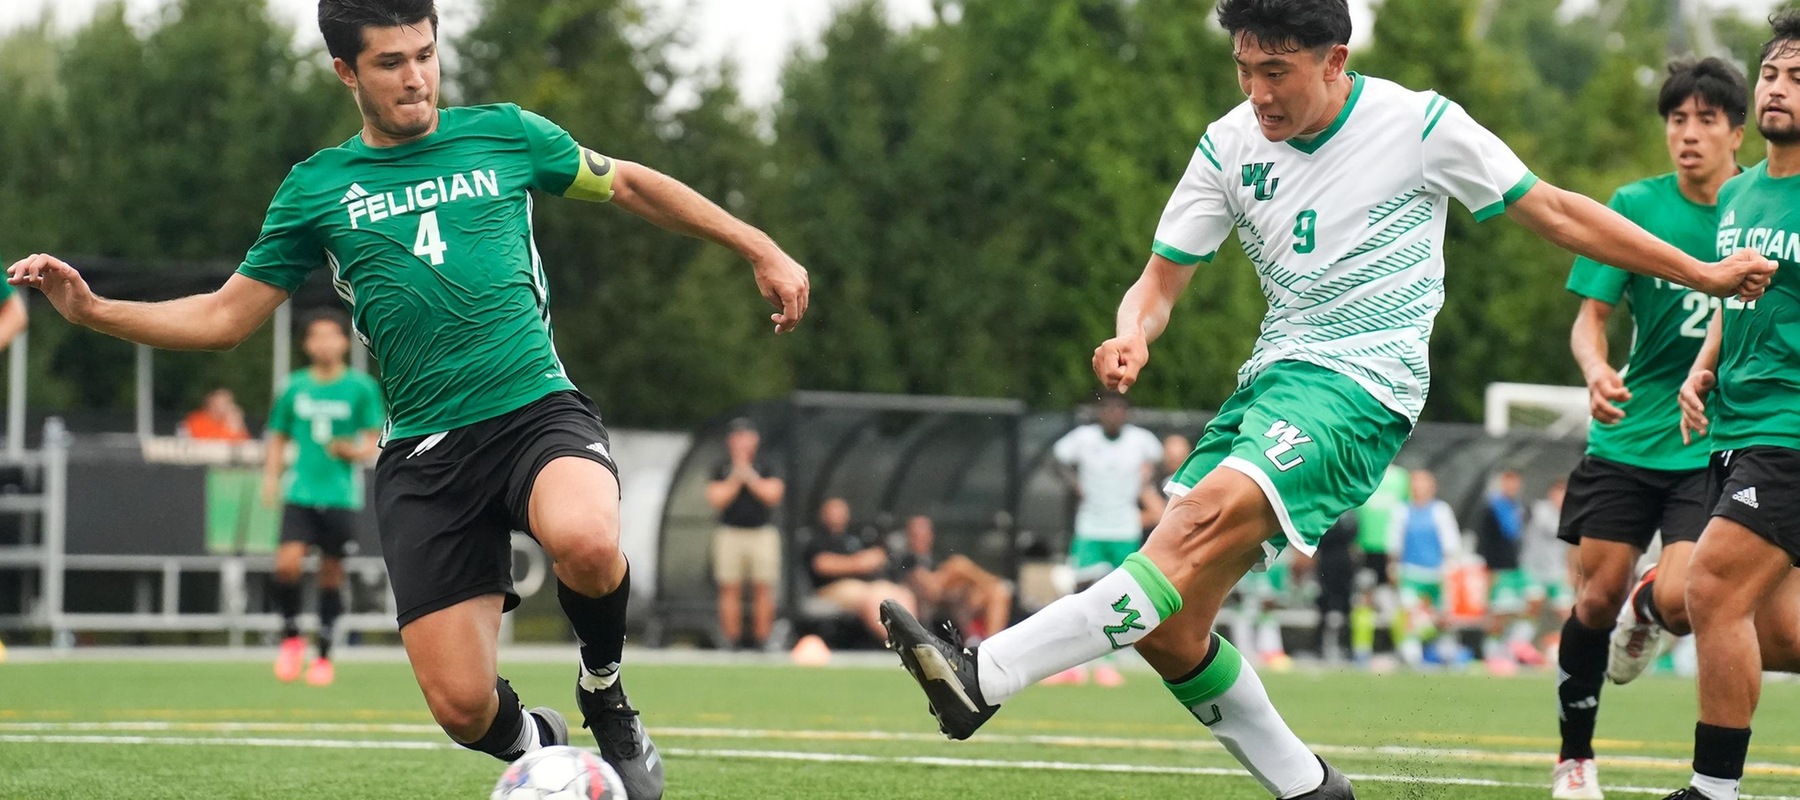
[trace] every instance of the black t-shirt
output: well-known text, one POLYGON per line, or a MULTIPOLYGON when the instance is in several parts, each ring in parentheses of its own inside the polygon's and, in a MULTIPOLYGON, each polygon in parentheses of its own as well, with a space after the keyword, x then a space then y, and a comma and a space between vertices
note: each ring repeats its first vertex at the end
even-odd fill
MULTIPOLYGON (((1483 504, 1476 530, 1476 552, 1486 563, 1488 569, 1498 571, 1518 569, 1520 565, 1519 556, 1519 538, 1508 537, 1499 513, 1490 498, 1483 504)), ((1524 520, 1523 509, 1519 507, 1515 515, 1518 527, 1522 529, 1524 520)), ((1521 531, 1515 531, 1515 536, 1522 535, 1521 531)))
POLYGON ((816 556, 823 553, 842 555, 853 555, 874 546, 875 537, 869 532, 859 532, 854 526, 841 535, 832 535, 822 530, 815 530, 811 534, 803 554, 805 568, 815 589, 837 580, 848 578, 866 580, 877 580, 883 577, 885 569, 876 569, 863 574, 854 574, 826 577, 818 572, 815 565, 816 556))
MULTIPOLYGON (((748 486, 741 486, 736 496, 719 514, 720 525, 739 528, 760 528, 770 523, 772 510, 752 493, 748 486)), ((728 460, 719 464, 713 472, 712 481, 725 480, 731 473, 733 464, 728 460)), ((773 477, 771 465, 760 458, 752 460, 752 466, 756 473, 764 478, 773 477)))

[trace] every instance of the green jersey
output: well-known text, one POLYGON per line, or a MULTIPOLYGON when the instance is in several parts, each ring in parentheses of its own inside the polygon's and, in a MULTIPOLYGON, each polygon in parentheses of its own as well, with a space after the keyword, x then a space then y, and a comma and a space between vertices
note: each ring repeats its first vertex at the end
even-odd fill
POLYGON ((1764 162, 1727 182, 1721 191, 1717 252, 1727 255, 1747 246, 1780 264, 1764 296, 1749 305, 1730 298, 1723 303, 1723 335, 1717 368, 1718 386, 1711 403, 1714 420, 1710 436, 1715 452, 1762 444, 1800 450, 1800 177, 1770 178, 1764 162))
POLYGON ((10 284, 0 280, 0 303, 7 301, 16 293, 16 289, 10 284))
POLYGON ((356 464, 331 456, 326 449, 333 440, 352 440, 363 432, 382 428, 385 417, 380 391, 373 377, 350 368, 328 383, 320 383, 308 368, 292 373, 287 387, 272 409, 268 430, 288 436, 295 442, 296 457, 287 477, 286 502, 297 505, 356 509, 363 505, 356 464))
MULTIPOLYGON (((1615 305, 1627 297, 1635 332, 1622 378, 1631 398, 1616 404, 1626 415, 1616 423, 1591 422, 1587 452, 1597 457, 1640 468, 1673 471, 1701 469, 1707 465, 1710 449, 1702 442, 1684 446, 1679 430, 1679 408, 1675 399, 1704 339, 1706 326, 1717 301, 1703 293, 1660 279, 1635 274, 1583 258, 1576 258, 1566 289, 1580 296, 1615 305)), ((1657 237, 1702 261, 1712 261, 1718 227, 1716 207, 1696 204, 1680 192, 1672 172, 1623 186, 1613 196, 1608 206, 1657 237)))
POLYGON ((359 136, 316 154, 292 170, 273 198, 261 234, 238 273, 292 293, 317 266, 330 265, 334 286, 348 308, 357 334, 378 360, 392 413, 388 438, 401 438, 445 431, 510 412, 552 392, 573 389, 553 346, 546 276, 533 239, 530 190, 596 201, 610 200, 613 165, 609 159, 579 147, 567 132, 544 118, 511 104, 441 109, 437 130, 422 138, 392 147, 370 147, 359 136))
POLYGON ((1409 473, 1403 468, 1389 464, 1372 496, 1356 511, 1358 528, 1358 546, 1364 553, 1381 554, 1387 552, 1387 539, 1394 514, 1401 511, 1409 501, 1410 489, 1409 473))

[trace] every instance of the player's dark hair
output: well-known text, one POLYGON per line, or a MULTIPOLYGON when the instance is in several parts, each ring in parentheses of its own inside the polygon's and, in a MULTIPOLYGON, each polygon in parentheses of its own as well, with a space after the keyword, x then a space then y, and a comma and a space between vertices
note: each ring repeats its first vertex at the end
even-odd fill
POLYGON ((1768 18, 1772 31, 1772 37, 1763 46, 1758 58, 1758 65, 1766 61, 1778 50, 1785 50, 1793 48, 1800 48, 1800 11, 1792 10, 1775 13, 1768 18))
POLYGON ((303 334, 311 329, 313 325, 323 322, 330 323, 338 327, 343 334, 347 337, 351 336, 351 324, 347 315, 341 311, 336 309, 325 308, 311 311, 302 316, 299 330, 303 334))
POLYGON ((1348 43, 1352 32, 1352 22, 1346 0, 1220 0, 1217 6, 1218 23, 1235 39, 1240 33, 1254 36, 1264 50, 1271 53, 1324 48, 1348 43))
POLYGON ((1667 66, 1668 76, 1660 89, 1657 106, 1659 115, 1666 118, 1689 98, 1697 98, 1703 106, 1718 109, 1726 115, 1733 127, 1745 125, 1748 101, 1748 91, 1744 76, 1728 62, 1715 57, 1708 57, 1700 60, 1682 59, 1670 61, 1667 66))
POLYGON ((368 27, 387 27, 413 25, 429 20, 434 36, 438 29, 438 17, 434 0, 319 0, 318 11, 319 28, 330 55, 349 64, 353 72, 356 68, 357 59, 364 47, 363 28, 368 27))

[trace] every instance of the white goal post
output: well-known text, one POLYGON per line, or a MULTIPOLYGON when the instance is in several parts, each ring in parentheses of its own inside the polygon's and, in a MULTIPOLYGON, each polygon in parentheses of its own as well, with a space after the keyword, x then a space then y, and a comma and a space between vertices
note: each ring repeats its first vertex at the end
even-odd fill
POLYGON ((1590 417, 1588 389, 1580 387, 1498 382, 1488 385, 1485 392, 1484 411, 1486 432, 1492 436, 1502 436, 1515 429, 1535 430, 1554 438, 1584 437, 1590 417))

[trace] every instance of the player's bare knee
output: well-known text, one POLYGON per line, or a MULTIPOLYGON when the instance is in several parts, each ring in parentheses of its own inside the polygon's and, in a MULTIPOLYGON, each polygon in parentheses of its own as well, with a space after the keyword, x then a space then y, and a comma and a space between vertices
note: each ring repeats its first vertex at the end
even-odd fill
POLYGON ((474 741, 480 738, 491 724, 495 703, 493 686, 447 684, 425 689, 426 700, 435 722, 454 739, 465 742, 474 741))
POLYGON ((1720 573, 1710 565, 1697 558, 1690 566, 1687 578, 1684 608, 1692 625, 1701 626, 1716 620, 1743 613, 1744 609, 1732 608, 1737 604, 1733 584, 1728 576, 1720 573))
POLYGON ((1601 629, 1611 627, 1618 612, 1625 600, 1629 587, 1622 581, 1609 581, 1591 578, 1583 583, 1576 605, 1576 614, 1581 624, 1591 629, 1601 629))
POLYGON ((617 588, 624 576, 624 561, 616 536, 588 535, 574 538, 563 546, 555 558, 558 572, 573 589, 592 596, 603 596, 617 588))

